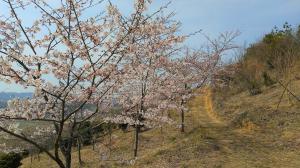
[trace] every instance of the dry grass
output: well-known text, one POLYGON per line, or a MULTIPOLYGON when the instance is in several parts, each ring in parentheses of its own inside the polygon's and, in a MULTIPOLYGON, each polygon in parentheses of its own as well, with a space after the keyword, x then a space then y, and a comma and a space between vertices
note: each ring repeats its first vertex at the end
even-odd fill
MULTIPOLYGON (((83 167, 98 168, 105 167, 168 168, 185 167, 189 168, 194 167, 216 168, 265 167, 280 167, 284 168, 289 167, 300 167, 300 119, 299 104, 292 99, 285 95, 277 112, 275 112, 279 98, 283 89, 277 85, 274 87, 264 89, 262 94, 254 96, 249 96, 246 92, 215 102, 217 104, 221 102, 217 109, 212 106, 211 97, 209 90, 201 93, 189 102, 190 111, 186 116, 187 126, 186 133, 182 134, 175 126, 168 126, 143 132, 141 135, 141 141, 138 160, 134 161, 132 157, 133 139, 133 132, 124 133, 120 131, 115 131, 112 136, 112 141, 109 141, 109 137, 106 137, 98 143, 95 152, 90 145, 86 147, 82 150, 82 156, 85 163, 83 167)), ((23 160, 23 167, 27 168, 31 167, 35 168, 44 167, 50 168, 56 166, 45 155, 41 155, 40 161, 34 159, 32 165, 29 158, 23 160)), ((299 95, 300 93, 300 81, 295 81, 292 86, 294 91, 299 95)), ((73 167, 79 167, 76 150, 73 154, 73 167)), ((172 117, 178 120, 178 115, 173 112, 172 117)))

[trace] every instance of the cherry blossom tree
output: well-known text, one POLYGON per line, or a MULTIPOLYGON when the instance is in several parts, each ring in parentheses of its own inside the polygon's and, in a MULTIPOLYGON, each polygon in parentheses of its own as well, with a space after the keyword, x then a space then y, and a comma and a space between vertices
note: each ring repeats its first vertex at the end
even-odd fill
POLYGON ((148 30, 139 28, 142 24, 144 28, 147 21, 153 18, 162 8, 150 15, 144 14, 150 1, 137 0, 134 5, 133 13, 125 18, 113 4, 109 3, 105 11, 96 11, 96 15, 91 15, 103 0, 66 0, 53 2, 40 0, 4 0, 0 2, 11 11, 7 14, 1 13, 0 22, 0 81, 17 84, 26 88, 33 88, 35 93, 32 99, 24 100, 15 99, 9 102, 8 107, 0 112, 0 130, 6 133, 29 143, 45 153, 62 168, 69 168, 71 164, 71 155, 74 132, 77 126, 93 117, 100 112, 106 111, 110 105, 109 101, 112 97, 112 91, 118 84, 119 65, 124 57, 133 50, 127 45, 133 41, 131 37, 138 29, 140 34, 148 30), (21 128, 9 126, 17 120, 38 120, 54 124, 47 132, 54 134, 53 150, 48 149, 34 139, 22 133, 21 128), (27 12, 39 13, 33 21, 25 22, 23 14, 27 12), (89 110, 84 107, 89 104, 95 105, 95 110, 89 110), (63 133, 67 134, 67 138, 63 137, 63 133), (63 158, 59 153, 63 153, 63 158))
POLYGON ((42 0, 2 0, 0 5, 4 5, 9 9, 10 13, 0 13, 0 81, 17 84, 34 90, 34 96, 30 99, 15 99, 10 101, 7 108, 0 111, 0 131, 20 139, 34 146, 40 151, 45 153, 62 168, 71 168, 71 154, 77 127, 101 113, 109 112, 114 98, 122 107, 122 112, 117 115, 106 115, 109 122, 124 123, 135 125, 135 143, 134 156, 137 156, 140 130, 142 126, 153 127, 172 121, 163 113, 168 109, 176 107, 177 99, 182 113, 182 128, 184 131, 184 104, 192 93, 192 89, 201 87, 208 81, 211 74, 218 63, 223 52, 232 48, 232 34, 222 35, 218 40, 209 40, 213 46, 206 52, 199 52, 187 53, 185 58, 177 61, 172 57, 178 56, 182 43, 186 37, 177 35, 179 23, 171 19, 173 14, 167 15, 160 14, 168 5, 162 7, 150 14, 147 10, 150 0, 135 0, 132 14, 124 16, 113 3, 108 2, 106 11, 97 11, 104 0, 65 0, 53 2, 42 0), (24 134, 22 128, 15 124, 19 120, 35 120, 42 121, 50 125, 47 129, 39 129, 32 135, 24 134), (53 135, 53 150, 46 147, 35 138, 44 135, 53 135), (28 12, 38 13, 33 21, 25 21, 23 13, 28 12), (91 104, 95 109, 86 107, 91 104), (62 153, 63 157, 58 153, 62 153))
POLYGON ((170 75, 173 77, 169 78, 175 81, 171 82, 174 84, 173 89, 169 91, 176 95, 175 96, 177 101, 177 109, 179 109, 181 118, 181 125, 180 123, 181 132, 185 132, 184 125, 185 112, 189 110, 185 107, 188 100, 196 93, 195 90, 201 88, 209 83, 211 78, 213 74, 217 72, 221 59, 222 55, 232 49, 236 48, 233 41, 239 34, 239 32, 227 32, 220 35, 215 39, 211 39, 207 36, 205 36, 209 44, 200 50, 193 50, 186 48, 184 52, 184 56, 177 60, 178 61, 173 61, 173 64, 169 70, 170 75))
POLYGON ((150 20, 145 24, 137 29, 134 34, 131 34, 130 38, 132 42, 128 43, 130 51, 124 59, 125 64, 122 69, 121 77, 122 85, 117 92, 118 93, 117 98, 119 103, 122 107, 121 113, 106 119, 112 122, 133 125, 135 128, 135 138, 134 157, 137 157, 139 141, 139 134, 142 126, 150 128, 159 126, 164 123, 170 123, 171 121, 164 113, 173 102, 169 90, 170 83, 167 75, 166 67, 170 66, 172 61, 172 57, 180 50, 181 46, 180 44, 184 41, 185 37, 176 35, 179 27, 179 22, 169 20, 173 15, 162 15, 154 20, 150 20))

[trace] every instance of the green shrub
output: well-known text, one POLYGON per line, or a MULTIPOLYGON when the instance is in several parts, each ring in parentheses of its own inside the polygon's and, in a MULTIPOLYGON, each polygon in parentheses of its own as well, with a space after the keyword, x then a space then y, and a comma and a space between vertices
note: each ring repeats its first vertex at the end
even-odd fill
POLYGON ((269 86, 270 86, 276 83, 273 79, 272 81, 272 78, 265 72, 263 73, 264 85, 269 86))
MULTIPOLYGON (((297 75, 299 71, 300 67, 300 26, 297 30, 292 29, 288 23, 284 24, 282 29, 274 28, 274 30, 263 37, 262 40, 255 43, 246 48, 243 52, 241 52, 235 65, 234 71, 229 73, 231 76, 233 82, 229 83, 233 86, 229 87, 243 91, 248 90, 251 95, 256 95, 261 93, 261 88, 265 86, 271 86, 275 84, 278 80, 287 81, 294 79, 297 75)), ((229 66, 226 68, 230 68, 229 66)))
POLYGON ((250 82, 248 88, 248 92, 249 90, 250 95, 255 96, 253 95, 257 95, 261 93, 262 93, 261 87, 258 83, 254 81, 255 82, 250 82))
POLYGON ((0 154, 0 168, 19 168, 17 167, 21 166, 21 162, 22 158, 20 154, 12 152, 11 153, 5 154, 0 154))
POLYGON ((87 121, 83 123, 79 128, 78 132, 82 140, 82 144, 85 145, 90 145, 92 142, 93 137, 92 128, 91 122, 87 121))

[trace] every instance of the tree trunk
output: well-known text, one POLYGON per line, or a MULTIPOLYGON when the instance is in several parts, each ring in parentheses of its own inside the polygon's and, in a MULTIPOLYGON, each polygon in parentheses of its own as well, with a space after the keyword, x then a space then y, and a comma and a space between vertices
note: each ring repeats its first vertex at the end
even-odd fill
POLYGON ((64 150, 61 150, 63 154, 65 157, 66 166, 65 167, 67 168, 71 168, 72 154, 72 147, 74 139, 74 131, 76 127, 76 118, 74 118, 74 122, 71 128, 70 133, 70 137, 66 140, 65 141, 63 144, 64 145, 63 147, 65 148, 60 148, 64 150))
POLYGON ((66 168, 71 168, 71 162, 72 158, 71 154, 72 150, 72 145, 73 139, 71 138, 68 140, 67 149, 65 153, 66 168))
POLYGON ((134 153, 134 157, 137 157, 138 150, 139 138, 140 126, 138 125, 136 125, 135 132, 135 142, 134 153))
POLYGON ((95 138, 93 134, 92 145, 92 149, 94 152, 95 148, 95 138))
POLYGON ((78 156, 79 166, 80 168, 82 165, 81 152, 81 142, 79 138, 77 140, 78 156))
MULTIPOLYGON (((134 151, 134 157, 137 157, 138 150, 139 138, 140 125, 139 124, 139 115, 140 115, 139 111, 140 111, 139 107, 137 107, 136 119, 135 130, 135 136, 134 151)), ((141 110, 142 108, 142 104, 143 104, 141 100, 141 110)))
POLYGON ((185 117, 184 114, 184 109, 183 108, 184 102, 183 98, 181 101, 181 131, 182 133, 185 132, 184 118, 185 117))
POLYGON ((112 130, 111 123, 109 123, 109 158, 111 158, 112 144, 112 130))
MULTIPOLYGON (((182 97, 181 102, 181 131, 182 133, 185 132, 185 126, 184 122, 185 118, 185 116, 184 112, 185 114, 183 106, 185 105, 185 101, 182 97)), ((186 83, 184 86, 186 91, 187 91, 188 87, 188 86, 186 83)))
POLYGON ((181 131, 182 133, 185 132, 184 118, 184 111, 185 110, 181 109, 181 131))
POLYGON ((63 163, 61 160, 55 160, 60 167, 61 168, 67 168, 63 163))
POLYGON ((40 153, 39 151, 37 155, 38 161, 40 161, 40 153))
MULTIPOLYGON (((0 131, 2 131, 9 134, 10 135, 20 139, 31 144, 36 147, 41 151, 45 152, 48 156, 58 164, 60 168, 66 168, 63 162, 60 158, 53 155, 46 149, 41 146, 37 143, 21 135, 15 134, 15 133, 8 130, 0 126, 0 131)), ((59 145, 58 146, 59 148, 59 145)))

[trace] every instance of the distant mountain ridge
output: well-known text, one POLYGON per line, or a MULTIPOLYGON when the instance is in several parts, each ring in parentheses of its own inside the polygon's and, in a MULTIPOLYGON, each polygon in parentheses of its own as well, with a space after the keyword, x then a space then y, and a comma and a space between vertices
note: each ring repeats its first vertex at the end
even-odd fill
POLYGON ((33 94, 34 93, 26 92, 22 93, 14 92, 0 92, 0 101, 7 101, 11 99, 18 98, 22 99, 27 98, 31 98, 33 94))
POLYGON ((30 98, 32 97, 33 93, 27 92, 22 93, 12 92, 0 92, 0 108, 5 108, 7 105, 7 101, 12 99, 19 98, 21 99, 30 98))

